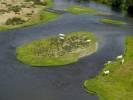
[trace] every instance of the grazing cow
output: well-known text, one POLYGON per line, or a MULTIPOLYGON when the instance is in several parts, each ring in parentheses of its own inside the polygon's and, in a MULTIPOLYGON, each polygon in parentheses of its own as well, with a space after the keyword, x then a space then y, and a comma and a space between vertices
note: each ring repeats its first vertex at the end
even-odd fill
POLYGON ((121 64, 124 64, 125 60, 123 58, 121 61, 121 64))
POLYGON ((62 40, 64 40, 64 37, 58 37, 62 40))
POLYGON ((113 61, 108 61, 107 64, 111 64, 112 62, 113 61))
POLYGON ((116 57, 118 60, 123 58, 123 55, 118 56, 116 57))
POLYGON ((106 75, 107 75, 111 72, 109 70, 105 70, 104 73, 106 75))
POLYGON ((88 41, 88 43, 92 41, 90 40, 86 40, 87 43, 88 41))
POLYGON ((59 36, 64 37, 65 35, 66 34, 61 34, 60 32, 59 36))

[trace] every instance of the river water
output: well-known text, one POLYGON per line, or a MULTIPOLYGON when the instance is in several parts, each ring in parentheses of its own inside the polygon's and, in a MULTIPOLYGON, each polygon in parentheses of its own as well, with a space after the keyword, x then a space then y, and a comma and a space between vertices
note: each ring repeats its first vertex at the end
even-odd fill
MULTIPOLYGON (((0 32, 0 100, 98 100, 98 97, 95 95, 88 94, 82 87, 84 80, 93 78, 102 70, 103 64, 109 60, 113 60, 118 55, 122 54, 124 51, 124 42, 125 36, 129 35, 133 35, 133 19, 128 17, 123 17, 123 15, 119 13, 113 11, 107 7, 101 4, 92 2, 88 3, 81 3, 82 6, 90 6, 113 14, 109 16, 96 16, 88 14, 74 15, 75 14, 66 13, 62 14, 57 20, 51 21, 49 23, 45 24, 36 25, 24 28, 17 29, 13 30, 4 31, 0 32), (16 59, 15 51, 16 47, 24 43, 29 42, 35 39, 43 38, 52 35, 56 35, 59 33, 63 33, 72 32, 74 31, 85 31, 94 32, 95 35, 99 44, 98 51, 90 56, 85 57, 81 59, 76 63, 66 65, 62 66, 52 67, 51 68, 47 67, 32 67, 28 65, 23 64, 16 59), (100 23, 98 20, 102 18, 108 18, 119 19, 127 22, 127 25, 121 26, 100 23)), ((52 8, 58 10, 62 10, 72 5, 79 4, 70 0, 55 0, 55 6, 52 8)))

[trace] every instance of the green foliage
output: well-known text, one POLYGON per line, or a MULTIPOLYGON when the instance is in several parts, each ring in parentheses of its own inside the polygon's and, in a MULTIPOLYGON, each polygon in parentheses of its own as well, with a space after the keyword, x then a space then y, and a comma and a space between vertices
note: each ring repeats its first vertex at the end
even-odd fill
POLYGON ((25 21, 20 18, 16 17, 12 17, 14 18, 9 18, 6 23, 6 25, 14 25, 23 24, 25 21))
POLYGON ((111 6, 114 8, 116 8, 121 9, 122 7, 121 8, 123 1, 124 0, 112 0, 112 2, 111 6))
POLYGON ((8 12, 6 10, 2 9, 0 9, 0 14, 5 14, 3 13, 8 12))
POLYGON ((13 11, 17 13, 18 12, 22 9, 21 8, 20 6, 9 6, 8 11, 13 11))
POLYGON ((109 5, 113 8, 121 9, 122 10, 127 10, 129 8, 127 7, 133 6, 133 0, 93 0, 95 1, 103 3, 109 5))
POLYGON ((16 53, 17 51, 17 56, 18 60, 19 60, 24 63, 29 64, 33 66, 47 66, 62 65, 72 63, 77 61, 80 57, 85 56, 94 52, 95 52, 96 48, 96 43, 94 38, 92 34, 93 33, 86 32, 72 32, 74 33, 70 33, 63 38, 65 39, 61 39, 60 36, 51 37, 44 39, 34 41, 30 43, 29 43, 17 48, 16 53), (89 39, 93 40, 89 43, 85 41, 89 39))
POLYGON ((84 87, 86 88, 88 92, 95 93, 99 96, 100 100, 132 100, 133 96, 132 93, 133 95, 133 37, 131 36, 132 37, 128 36, 126 40, 126 50, 124 58, 125 60, 124 65, 123 63, 122 65, 120 60, 116 60, 110 64, 105 64, 105 67, 99 75, 95 78, 90 80, 86 80, 84 83, 84 87), (108 70, 110 71, 109 75, 104 75, 103 72, 104 70, 108 70))

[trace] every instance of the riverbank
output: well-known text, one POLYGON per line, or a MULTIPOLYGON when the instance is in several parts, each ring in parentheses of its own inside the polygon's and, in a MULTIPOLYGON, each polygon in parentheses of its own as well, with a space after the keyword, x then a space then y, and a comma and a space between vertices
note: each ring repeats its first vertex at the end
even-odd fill
POLYGON ((116 60, 112 62, 107 62, 109 63, 105 64, 105 67, 96 78, 90 80, 86 80, 84 83, 84 86, 87 91, 91 93, 95 93, 99 96, 100 100, 132 100, 133 96, 133 64, 133 37, 127 37, 126 40, 125 45, 126 43, 126 50, 124 56, 125 61, 123 60, 125 62, 121 62, 121 60, 116 60), (104 71, 109 71, 108 75, 106 75, 105 76, 104 71))
POLYGON ((95 52, 97 48, 96 46, 97 46, 96 40, 93 35, 92 33, 88 32, 71 32, 73 33, 63 34, 59 34, 59 36, 49 37, 45 39, 37 40, 34 41, 30 43, 25 44, 21 46, 16 49, 16 55, 18 60, 26 64, 28 64, 32 66, 48 66, 63 65, 73 63, 77 61, 78 61, 79 58, 89 55, 95 52))
POLYGON ((14 2, 16 3, 15 5, 11 3, 11 7, 8 7, 8 9, 4 8, 2 9, 4 10, 1 10, 6 12, 2 12, 1 11, 2 15, 0 15, 3 19, 0 20, 0 30, 4 30, 13 29, 17 28, 24 27, 40 23, 47 22, 53 19, 55 19, 60 15, 58 14, 46 11, 44 9, 48 8, 53 6, 53 1, 51 0, 46 0, 42 2, 38 3, 39 2, 35 3, 37 2, 32 2, 32 0, 30 1, 25 2, 23 1, 19 1, 18 3, 14 2), (19 10, 16 9, 20 8, 19 9, 19 10), (10 11, 8 10, 11 9, 10 11), (25 4, 27 5, 24 5, 25 4))

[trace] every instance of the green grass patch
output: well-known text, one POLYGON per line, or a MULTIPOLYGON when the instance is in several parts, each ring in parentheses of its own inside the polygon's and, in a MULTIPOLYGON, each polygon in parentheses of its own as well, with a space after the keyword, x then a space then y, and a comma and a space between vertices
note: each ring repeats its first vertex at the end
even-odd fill
POLYGON ((91 54, 96 51, 96 41, 92 33, 88 32, 73 32, 65 35, 64 37, 58 36, 49 37, 44 39, 36 40, 30 43, 25 44, 17 48, 16 51, 17 59, 22 62, 26 64, 28 64, 34 66, 48 66, 63 65, 76 62, 81 57, 83 57, 91 54), (92 40, 90 42, 86 41, 88 40, 92 40), (62 38, 64 39, 61 39, 62 38))
POLYGON ((48 8, 53 6, 54 5, 53 1, 54 2, 53 0, 44 0, 45 3, 46 1, 47 6, 46 7, 48 8))
POLYGON ((127 24, 123 21, 117 20, 108 19, 104 18, 105 19, 101 19, 101 22, 109 24, 124 25, 127 24))
POLYGON ((73 5, 75 6, 72 6, 66 9, 66 11, 70 12, 74 14, 83 14, 84 13, 96 15, 109 15, 111 14, 101 11, 100 11, 96 9, 89 7, 85 7, 77 5, 73 5))
POLYGON ((86 80, 84 83, 84 86, 87 91, 91 93, 95 93, 99 96, 100 100, 132 100, 133 98, 133 37, 127 37, 126 42, 126 50, 124 58, 125 59, 125 63, 123 64, 121 64, 120 60, 116 60, 114 61, 110 64, 105 64, 105 67, 96 78, 90 80, 86 80), (109 75, 105 75, 103 72, 104 70, 108 70, 110 71, 109 75))

